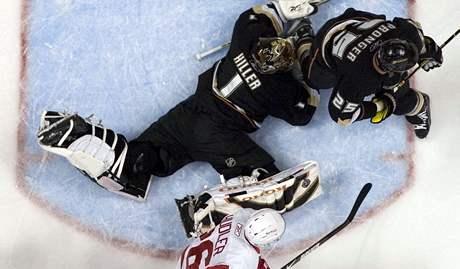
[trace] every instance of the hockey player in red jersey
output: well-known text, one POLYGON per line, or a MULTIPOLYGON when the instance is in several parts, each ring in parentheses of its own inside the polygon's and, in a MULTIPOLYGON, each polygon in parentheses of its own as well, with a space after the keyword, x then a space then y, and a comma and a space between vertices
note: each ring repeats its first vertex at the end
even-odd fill
POLYGON ((290 71, 295 61, 295 51, 291 40, 279 38, 284 32, 290 20, 307 15, 315 9, 306 1, 294 0, 278 0, 265 5, 256 6, 242 13, 235 24, 230 48, 226 56, 198 77, 198 85, 195 93, 174 107, 135 139, 129 142, 121 135, 112 130, 74 114, 47 111, 42 115, 39 132, 37 136, 40 146, 47 151, 66 157, 71 163, 99 185, 113 192, 139 200, 144 200, 147 194, 151 176, 169 176, 187 164, 194 161, 204 161, 209 163, 227 179, 242 175, 250 175, 254 169, 261 168, 264 173, 263 177, 279 172, 271 155, 255 143, 247 134, 257 130, 266 117, 271 116, 279 118, 293 125, 305 125, 310 121, 319 102, 319 95, 293 76, 290 71))
POLYGON ((212 230, 198 238, 183 251, 178 262, 176 269, 270 269, 265 260, 261 256, 261 249, 267 248, 280 239, 285 229, 285 222, 279 213, 271 209, 264 209, 257 211, 249 209, 241 209, 234 214, 228 215, 212 230))
MULTIPOLYGON (((329 112, 332 119, 342 126, 346 126, 358 121, 370 118, 372 123, 380 123, 391 115, 405 115, 406 119, 414 126, 416 137, 425 138, 428 134, 430 127, 430 100, 428 94, 411 88, 408 81, 401 86, 400 82, 406 78, 408 70, 418 64, 426 71, 441 65, 443 60, 441 48, 429 37, 424 35, 419 24, 411 19, 396 18, 391 21, 386 19, 385 15, 378 15, 349 8, 341 15, 326 22, 314 38, 312 53, 308 55, 299 55, 304 75, 308 85, 316 89, 333 88, 329 103, 329 112), (365 98, 372 96, 372 101, 365 98)), ((311 34, 306 31, 297 34, 303 37, 299 39, 297 46, 311 45, 311 34)))

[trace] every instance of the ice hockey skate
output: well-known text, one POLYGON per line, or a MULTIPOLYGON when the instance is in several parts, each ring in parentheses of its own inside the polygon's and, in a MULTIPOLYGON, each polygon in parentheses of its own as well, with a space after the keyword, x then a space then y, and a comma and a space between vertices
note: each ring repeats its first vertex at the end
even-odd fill
POLYGON ((206 189, 198 195, 187 196, 182 199, 176 199, 176 203, 179 211, 184 228, 188 237, 197 236, 212 229, 215 225, 219 224, 225 215, 232 214, 242 208, 248 208, 257 209, 269 208, 274 209, 281 213, 287 212, 313 200, 321 194, 319 167, 317 163, 313 161, 308 161, 264 179, 258 180, 257 175, 258 173, 257 168, 252 176, 243 176, 231 179, 227 181, 222 180, 222 183, 210 189, 206 189))
POLYGON ((45 111, 41 117, 39 130, 37 136, 39 145, 46 151, 65 157, 70 163, 97 184, 110 191, 136 200, 143 201, 147 196, 150 180, 150 175, 144 175, 141 173, 132 173, 128 175, 125 170, 127 164, 126 159, 128 148, 127 142, 124 136, 117 134, 112 130, 105 128, 100 124, 93 123, 89 118, 85 119, 74 113, 45 111))
POLYGON ((428 95, 424 93, 420 93, 423 97, 423 104, 421 108, 417 114, 409 116, 406 116, 407 121, 413 125, 415 133, 416 136, 421 139, 426 138, 429 132, 431 124, 430 101, 430 99, 428 95))

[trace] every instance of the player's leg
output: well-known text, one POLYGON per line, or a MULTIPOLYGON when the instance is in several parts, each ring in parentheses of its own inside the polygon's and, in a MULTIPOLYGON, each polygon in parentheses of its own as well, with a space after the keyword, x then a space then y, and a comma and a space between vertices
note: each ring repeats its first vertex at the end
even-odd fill
POLYGON ((321 55, 320 50, 314 47, 312 53, 308 59, 308 64, 303 66, 303 71, 307 84, 311 87, 315 89, 327 89, 331 88, 335 86, 337 82, 337 77, 324 62, 321 55))
POLYGON ((431 123, 430 99, 427 94, 416 90, 417 94, 417 104, 410 112, 406 114, 406 118, 408 122, 409 122, 414 126, 414 130, 417 137, 422 139, 426 137, 430 131, 431 123))
MULTIPOLYGON (((191 151, 190 155, 196 160, 209 162, 219 173, 225 176, 222 180, 222 184, 195 195, 176 200, 186 232, 190 233, 200 225, 207 228, 212 227, 214 223, 219 223, 224 216, 231 213, 238 208, 272 208, 282 212, 295 208, 314 198, 319 184, 319 171, 316 165, 309 166, 308 173, 296 176, 283 174, 278 178, 279 171, 270 155, 258 145, 245 133, 214 121, 203 112, 202 117, 191 126, 188 144, 191 151), (309 177, 308 184, 304 181, 309 177)), ((305 170, 303 166, 294 172, 300 173, 305 170)))
POLYGON ((187 143, 190 150, 190 154, 195 161, 204 161, 210 163, 219 174, 223 175, 225 179, 228 179, 240 176, 250 176, 255 169, 261 168, 260 172, 265 171, 260 177, 266 177, 280 172, 274 164, 274 160, 271 155, 253 141, 246 133, 234 128, 228 128, 225 124, 221 124, 212 120, 207 114, 202 113, 199 120, 195 121, 190 133, 187 143))
POLYGON ((188 149, 183 145, 184 136, 188 136, 188 124, 193 125, 193 111, 189 110, 188 106, 189 101, 185 100, 174 107, 157 121, 151 125, 145 130, 138 137, 129 143, 149 144, 156 149, 157 157, 157 161, 152 171, 153 175, 162 177, 171 175, 188 163, 192 162, 193 160, 188 153, 188 149))
POLYGON ((431 122, 430 103, 430 99, 428 94, 422 92, 411 88, 407 85, 397 91, 396 96, 396 107, 394 113, 396 115, 405 115, 407 121, 413 125, 415 133, 418 138, 424 138, 428 135, 430 128, 431 122))

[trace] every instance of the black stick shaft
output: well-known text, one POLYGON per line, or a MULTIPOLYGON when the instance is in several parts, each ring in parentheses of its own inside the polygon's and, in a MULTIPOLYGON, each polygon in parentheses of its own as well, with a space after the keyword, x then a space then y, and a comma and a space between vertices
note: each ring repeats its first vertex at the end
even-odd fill
POLYGON ((282 267, 280 269, 286 269, 291 268, 303 258, 311 252, 320 246, 342 230, 350 223, 351 223, 355 216, 362 203, 371 189, 372 185, 370 182, 364 185, 355 201, 355 202, 347 218, 344 222, 329 233, 307 249, 305 250, 297 256, 282 267))
MULTIPOLYGON (((396 87, 396 91, 408 81, 422 66, 424 64, 421 64, 414 70, 402 81, 396 87)), ((460 29, 458 29, 455 33, 450 36, 443 44, 441 44, 440 48, 442 49, 449 43, 460 33, 460 29)))

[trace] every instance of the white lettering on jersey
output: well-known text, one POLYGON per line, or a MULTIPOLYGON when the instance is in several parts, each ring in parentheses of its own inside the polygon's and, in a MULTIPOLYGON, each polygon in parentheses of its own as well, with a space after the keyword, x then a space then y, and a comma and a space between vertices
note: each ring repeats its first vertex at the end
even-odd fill
POLYGON ((241 75, 245 80, 248 85, 251 89, 252 90, 254 90, 261 86, 261 83, 259 79, 252 68, 251 67, 249 63, 245 57, 243 53, 241 53, 233 59, 234 62, 241 75))
MULTIPOLYGON (((385 33, 391 30, 397 28, 392 23, 388 22, 380 25, 360 42, 357 44, 355 44, 349 51, 348 48, 358 38, 362 35, 358 35, 349 31, 345 31, 345 33, 338 35, 334 39, 332 50, 332 55, 342 60, 342 59, 346 50, 347 52, 346 58, 352 62, 356 61, 357 57, 366 49, 371 45, 375 43, 385 33)), ((364 31, 370 29, 383 22, 382 18, 369 21, 365 22, 354 23, 354 25, 358 25, 356 29, 364 31)))
POLYGON ((362 51, 362 50, 355 46, 355 47, 352 48, 351 51, 353 53, 356 55, 359 55, 362 51))
POLYGON ((350 113, 354 112, 358 108, 359 104, 348 102, 347 103, 347 104, 342 111, 342 112, 346 113, 350 113))
POLYGON ((371 44, 376 41, 376 38, 372 36, 369 36, 365 38, 364 41, 365 42, 369 44, 371 44))
POLYGON ((215 245, 214 252, 213 256, 214 256, 222 252, 225 248, 227 244, 228 240, 228 235, 232 227, 232 225, 233 215, 227 215, 222 221, 220 225, 218 227, 218 232, 219 234, 215 245))
POLYGON ((359 104, 346 101, 338 92, 337 93, 332 102, 335 107, 343 113, 351 113, 356 111, 359 106, 359 104))
POLYGON ((335 107, 339 110, 341 111, 342 109, 342 107, 345 101, 344 100, 340 95, 341 94, 337 93, 332 102, 335 107))
MULTIPOLYGON (((342 60, 344 52, 350 44, 351 43, 357 38, 361 36, 362 35, 356 35, 350 32, 346 31, 345 34, 339 35, 334 39, 334 45, 332 50, 332 54, 342 60)), ((372 28, 376 25, 384 21, 385 20, 379 19, 374 19, 376 20, 372 20, 364 22, 354 22, 353 25, 359 24, 360 25, 356 28, 359 30, 363 30, 364 31, 372 28)), ((360 47, 363 51, 367 46, 366 44, 360 46, 360 47)), ((352 53, 355 57, 347 57, 347 58, 351 59, 349 58, 355 59, 356 57, 357 56, 352 53)), ((371 41, 372 42, 376 41, 375 40, 375 39, 371 41)), ((369 42, 369 38, 367 41, 364 42, 369 42)))
POLYGON ((332 102, 335 108, 336 107, 342 113, 352 113, 351 117, 347 115, 346 114, 347 118, 338 118, 337 123, 342 126, 347 126, 351 124, 355 121, 357 120, 361 113, 361 111, 360 104, 350 102, 346 101, 337 91, 337 93, 332 102))
POLYGON ((245 59, 244 55, 245 54, 241 53, 233 59, 236 65, 237 64, 238 64, 244 61, 245 59))
POLYGON ((232 268, 257 269, 261 258, 259 250, 253 247, 247 240, 244 235, 244 225, 250 217, 254 210, 250 209, 241 209, 233 215, 227 215, 214 229, 198 238, 187 247, 182 254, 177 264, 176 269, 201 269, 218 267, 227 268, 232 268))
POLYGON ((352 62, 354 62, 356 60, 357 56, 351 52, 350 51, 347 55, 347 58, 352 62))

